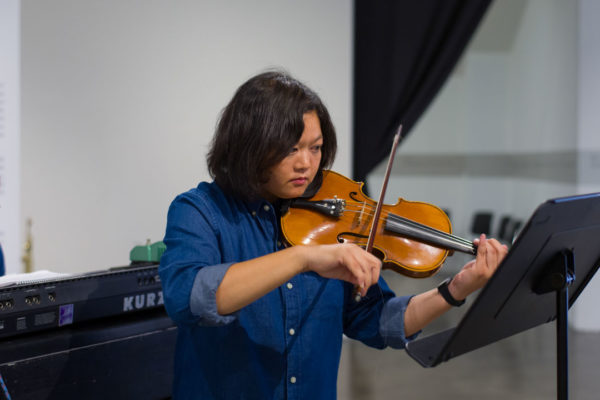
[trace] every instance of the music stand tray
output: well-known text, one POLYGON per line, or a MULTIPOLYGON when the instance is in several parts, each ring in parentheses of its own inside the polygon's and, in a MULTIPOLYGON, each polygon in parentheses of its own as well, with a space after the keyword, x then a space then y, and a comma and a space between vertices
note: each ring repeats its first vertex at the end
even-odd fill
POLYGON ((567 357, 567 312, 586 286, 600 266, 600 193, 551 199, 540 205, 532 215, 496 272, 481 291, 456 327, 409 343, 406 348, 407 353, 424 367, 434 367, 440 363, 547 322, 557 320, 557 375, 558 399, 568 398, 567 357))

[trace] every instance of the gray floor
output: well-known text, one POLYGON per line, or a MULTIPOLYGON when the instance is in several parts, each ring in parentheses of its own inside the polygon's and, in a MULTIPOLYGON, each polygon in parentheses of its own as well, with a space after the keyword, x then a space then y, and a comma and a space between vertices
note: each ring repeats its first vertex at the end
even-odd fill
MULTIPOLYGON (((338 384, 338 399, 343 400, 399 399, 538 399, 556 399, 556 340, 555 323, 551 322, 455 358, 434 368, 423 368, 402 350, 385 349, 381 350, 373 349, 349 339, 345 340, 342 354, 338 384)), ((570 399, 592 400, 600 399, 600 333, 585 333, 569 331, 569 377, 570 399)), ((444 278, 444 274, 423 280, 411 279, 386 271, 384 275, 392 288, 398 293, 418 293, 433 287, 444 278)), ((426 335, 455 326, 468 304, 443 317, 421 334, 426 335)))

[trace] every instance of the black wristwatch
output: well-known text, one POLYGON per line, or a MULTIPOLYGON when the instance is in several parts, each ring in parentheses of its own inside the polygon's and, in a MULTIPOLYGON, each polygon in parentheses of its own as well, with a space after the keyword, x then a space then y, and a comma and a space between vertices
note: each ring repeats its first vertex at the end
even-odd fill
POLYGON ((441 282, 437 288, 439 293, 444 299, 447 303, 453 306, 458 307, 464 304, 465 303, 465 299, 461 300, 460 301, 455 299, 451 294, 448 289, 448 285, 449 285, 453 278, 451 277, 450 277, 441 282))

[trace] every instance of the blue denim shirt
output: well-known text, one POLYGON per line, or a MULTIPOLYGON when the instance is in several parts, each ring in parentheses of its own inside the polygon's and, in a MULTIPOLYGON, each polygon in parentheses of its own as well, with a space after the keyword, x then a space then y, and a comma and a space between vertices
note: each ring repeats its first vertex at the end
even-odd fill
POLYGON ((402 348, 407 340, 404 335, 403 316, 410 297, 395 297, 382 278, 358 304, 352 299, 353 286, 339 280, 323 278, 312 272, 299 274, 280 287, 231 315, 219 315, 216 309, 215 292, 230 265, 283 249, 279 236, 278 218, 272 205, 265 201, 248 203, 227 195, 214 183, 204 183, 178 196, 169 209, 165 239, 166 250, 161 259, 159 271, 163 288, 166 310, 179 327, 175 358, 174 399, 335 399, 337 377, 343 334, 377 348, 388 346, 402 348))

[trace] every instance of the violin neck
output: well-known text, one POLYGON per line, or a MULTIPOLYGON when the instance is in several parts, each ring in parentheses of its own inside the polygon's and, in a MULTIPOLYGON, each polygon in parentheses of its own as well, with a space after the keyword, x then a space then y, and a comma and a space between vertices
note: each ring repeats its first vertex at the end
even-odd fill
POLYGON ((475 255, 477 250, 473 242, 467 240, 422 224, 400 216, 391 213, 386 217, 385 229, 405 237, 415 240, 433 245, 444 249, 453 250, 473 255, 475 255))

